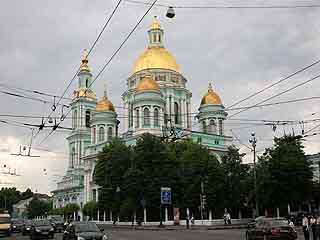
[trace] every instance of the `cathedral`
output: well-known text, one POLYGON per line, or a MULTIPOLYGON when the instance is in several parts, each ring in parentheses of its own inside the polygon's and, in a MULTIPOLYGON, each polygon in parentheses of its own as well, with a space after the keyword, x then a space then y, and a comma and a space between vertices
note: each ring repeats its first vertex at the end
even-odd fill
POLYGON ((148 30, 148 45, 145 51, 138 57, 134 63, 131 75, 126 80, 126 89, 122 95, 125 117, 120 120, 124 122, 125 129, 120 129, 124 132, 120 134, 117 112, 111 100, 113 96, 108 96, 106 89, 102 98, 98 100, 94 92, 90 89, 92 74, 88 64, 88 59, 86 54, 83 58, 78 75, 78 86, 74 93, 73 100, 71 104, 72 114, 72 130, 67 138, 69 149, 68 170, 53 192, 53 202, 54 208, 60 208, 70 203, 76 203, 82 208, 87 201, 98 201, 99 187, 93 182, 93 173, 98 154, 112 138, 117 137, 122 139, 129 145, 134 145, 137 139, 144 133, 150 133, 157 136, 163 136, 167 134, 169 126, 175 129, 179 137, 192 140, 206 147, 219 159, 231 144, 232 138, 225 135, 224 124, 227 114, 220 98, 209 83, 208 89, 204 89, 205 94, 201 100, 197 113, 193 113, 191 109, 191 100, 192 94, 187 87, 187 80, 183 75, 175 58, 164 46, 164 31, 156 17, 148 30), (196 119, 200 126, 200 130, 192 130, 191 119, 196 119))

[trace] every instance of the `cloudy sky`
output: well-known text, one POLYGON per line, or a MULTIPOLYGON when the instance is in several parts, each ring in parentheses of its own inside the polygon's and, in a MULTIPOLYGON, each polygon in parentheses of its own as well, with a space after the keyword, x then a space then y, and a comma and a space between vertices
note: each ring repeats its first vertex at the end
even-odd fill
MULTIPOLYGON (((134 61, 147 46, 147 31, 152 21, 153 16, 157 15, 165 32, 165 46, 176 58, 181 67, 183 75, 188 79, 188 89, 192 91, 192 111, 196 112, 202 97, 207 89, 208 81, 212 82, 215 90, 221 97, 225 106, 227 107, 272 83, 320 59, 320 23, 319 18, 320 8, 292 9, 176 9, 176 17, 172 19, 165 18, 165 8, 155 7, 145 19, 104 73, 93 86, 94 91, 101 97, 104 83, 108 86, 109 97, 116 106, 122 106, 121 95, 126 88, 126 78, 130 76, 134 61)), ((38 1, 34 0, 24 1, 12 0, 3 2, 0 11, 1 28, 0 37, 0 91, 17 92, 7 87, 18 87, 57 95, 61 95, 79 65, 83 50, 90 47, 117 2, 116 0, 103 1, 99 0, 38 1)), ((35 139, 32 152, 41 158, 16 157, 9 154, 19 151, 19 145, 29 145, 31 129, 0 123, 0 186, 15 186, 22 190, 30 186, 33 191, 48 192, 54 189, 55 183, 64 172, 67 166, 67 151, 66 132, 56 132, 40 145, 41 142, 50 131, 42 131, 35 139), (8 175, 9 170, 22 176, 8 175)), ((94 75, 98 72, 146 10, 147 6, 123 2, 91 55, 89 64, 94 75)), ((308 101, 251 109, 232 118, 236 119, 263 120, 295 120, 302 121, 320 118, 319 100, 308 101)), ((272 145, 272 138, 289 132, 301 133, 302 125, 278 126, 274 133, 270 126, 231 119, 225 124, 241 142, 247 144, 251 132, 255 130, 258 140, 257 152, 272 145)), ((45 116, 50 112, 50 104, 14 97, 0 93, 1 108, 0 120, 39 124, 42 119, 4 117, 8 114, 14 115, 45 116)), ((268 0, 217 1, 209 0, 158 0, 159 3, 175 5, 197 6, 284 5, 316 4, 318 1, 268 0)), ((320 63, 312 68, 237 106, 248 106, 256 103, 319 74, 320 63)), ((313 81, 268 102, 273 102, 320 96, 320 79, 313 81)), ((305 151, 310 154, 319 152, 319 137, 315 136, 305 139, 305 151)), ((246 162, 253 158, 249 150, 234 139, 234 144, 238 145, 242 152, 246 152, 246 162)), ((25 95, 53 101, 52 98, 25 92, 21 92, 25 95)), ((78 82, 74 81, 66 95, 70 97, 78 82)), ((303 125, 306 131, 320 123, 313 122, 303 125)), ((70 126, 68 119, 63 126, 70 126)), ((59 117, 61 109, 55 115, 59 117)), ((122 114, 121 108, 117 111, 122 114)))

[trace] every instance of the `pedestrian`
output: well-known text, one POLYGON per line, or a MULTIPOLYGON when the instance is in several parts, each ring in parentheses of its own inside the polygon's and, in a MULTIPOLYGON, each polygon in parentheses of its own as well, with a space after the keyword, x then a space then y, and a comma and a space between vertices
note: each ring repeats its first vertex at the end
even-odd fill
POLYGON ((315 236, 317 235, 316 232, 317 231, 316 226, 316 218, 313 216, 311 216, 310 221, 311 228, 312 232, 313 240, 316 240, 317 237, 315 236))
POLYGON ((192 215, 191 219, 191 223, 193 226, 195 222, 194 221, 194 216, 192 215))
POLYGON ((304 239, 306 240, 310 240, 309 235, 309 225, 307 216, 304 215, 302 222, 302 226, 304 235, 304 239))
POLYGON ((316 239, 320 239, 320 215, 319 215, 316 220, 316 239))
POLYGON ((230 213, 227 213, 227 222, 230 226, 231 224, 231 218, 230 213))
POLYGON ((226 207, 225 209, 224 212, 225 210, 223 217, 224 220, 224 224, 227 225, 227 217, 228 213, 226 207))

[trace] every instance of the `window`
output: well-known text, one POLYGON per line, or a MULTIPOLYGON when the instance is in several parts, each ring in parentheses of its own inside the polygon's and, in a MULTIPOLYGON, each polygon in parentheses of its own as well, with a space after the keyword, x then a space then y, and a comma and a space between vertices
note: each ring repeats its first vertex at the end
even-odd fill
POLYGON ((150 124, 150 112, 148 108, 145 108, 144 111, 144 124, 145 126, 149 126, 150 124))
POLYGON ((210 121, 210 133, 216 133, 216 125, 214 120, 212 118, 210 121))
POLYGON ((100 142, 104 141, 104 139, 105 131, 103 126, 102 125, 99 129, 98 137, 99 135, 98 140, 100 142))
POLYGON ((219 145, 219 140, 216 140, 214 141, 215 145, 219 145))
POLYGON ((157 127, 159 126, 159 111, 156 107, 156 109, 154 109, 154 126, 157 127))
POLYGON ((207 131, 207 127, 206 129, 207 125, 206 127, 206 121, 203 121, 202 124, 202 128, 204 133, 208 132, 207 131))
POLYGON ((86 82, 86 88, 88 88, 89 84, 89 79, 87 77, 86 82))
POLYGON ((71 168, 75 167, 74 166, 75 158, 75 148, 73 147, 71 151, 71 168))
POLYGON ((190 128, 190 123, 189 118, 190 120, 189 116, 190 112, 189 114, 189 103, 186 104, 187 112, 187 128, 190 128))
POLYGON ((221 118, 219 121, 219 135, 223 135, 223 122, 221 118))
POLYGON ((156 43, 157 40, 156 35, 157 34, 153 34, 153 43, 156 43))
POLYGON ((140 118, 139 109, 137 109, 136 112, 136 125, 135 123, 136 126, 134 127, 139 128, 140 126, 140 118))
POLYGON ((129 109, 129 127, 132 127, 133 125, 133 108, 131 103, 129 106, 130 111, 129 109))
POLYGON ((112 139, 112 127, 109 127, 108 130, 108 135, 107 133, 108 137, 108 141, 111 141, 112 139))
POLYGON ((90 126, 90 116, 91 118, 90 114, 90 110, 86 110, 85 115, 85 125, 88 129, 90 126))
POLYGON ((97 143, 96 142, 96 127, 94 127, 93 130, 92 143, 93 144, 97 143))
POLYGON ((179 124, 179 106, 177 102, 175 102, 174 105, 174 114, 175 124, 179 124))
POLYGON ((73 122, 73 127, 74 129, 77 128, 77 110, 74 111, 73 122))
POLYGON ((158 34, 158 40, 160 44, 161 41, 161 34, 158 34))

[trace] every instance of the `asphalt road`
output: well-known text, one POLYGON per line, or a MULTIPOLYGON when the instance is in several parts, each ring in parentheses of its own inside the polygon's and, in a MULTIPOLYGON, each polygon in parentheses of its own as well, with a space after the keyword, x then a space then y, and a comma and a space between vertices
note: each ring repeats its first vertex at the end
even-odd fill
MULTIPOLYGON (((213 240, 245 240, 245 230, 183 230, 175 230, 171 231, 163 230, 158 231, 142 230, 115 229, 107 232, 111 235, 111 240, 173 240, 213 240)), ((23 236, 20 234, 14 234, 9 238, 0 238, 6 240, 28 240, 31 239, 27 236, 23 236)), ((62 234, 60 233, 55 235, 55 240, 62 240, 62 234)), ((298 240, 303 240, 303 237, 300 232, 299 235, 298 240)))

